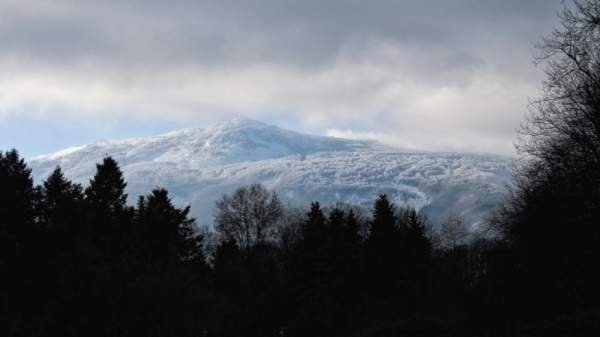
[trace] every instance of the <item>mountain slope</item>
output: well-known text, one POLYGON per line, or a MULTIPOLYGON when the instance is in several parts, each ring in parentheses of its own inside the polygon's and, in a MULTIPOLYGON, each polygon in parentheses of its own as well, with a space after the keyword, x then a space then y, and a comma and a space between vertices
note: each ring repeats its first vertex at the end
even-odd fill
POLYGON ((434 223, 438 223, 450 212, 460 212, 470 224, 479 222, 503 195, 506 184, 510 183, 510 165, 507 159, 493 156, 440 153, 405 152, 389 148, 372 141, 358 141, 301 134, 245 119, 235 119, 229 122, 205 128, 185 129, 154 137, 101 142, 69 149, 33 159, 30 163, 37 181, 44 179, 56 165, 60 165, 72 180, 86 184, 95 172, 95 164, 108 154, 119 162, 127 180, 130 201, 158 186, 167 188, 178 204, 191 204, 193 214, 203 223, 212 221, 213 204, 217 198, 241 185, 259 182, 280 192, 283 199, 292 204, 304 205, 317 199, 323 203, 347 202, 369 207, 378 193, 386 193, 398 204, 408 204, 424 210, 434 223))

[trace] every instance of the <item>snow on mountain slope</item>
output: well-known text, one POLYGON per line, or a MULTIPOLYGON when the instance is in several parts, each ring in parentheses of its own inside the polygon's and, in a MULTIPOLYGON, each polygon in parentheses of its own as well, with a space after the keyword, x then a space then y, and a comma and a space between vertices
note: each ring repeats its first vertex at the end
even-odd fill
POLYGON ((128 183, 128 192, 132 203, 140 194, 146 194, 154 187, 166 187, 179 205, 192 204, 192 214, 204 223, 212 221, 214 201, 224 193, 229 193, 239 186, 259 182, 280 192, 283 199, 292 204, 305 205, 315 200, 325 203, 345 202, 370 207, 377 194, 386 193, 398 204, 409 204, 426 212, 434 223, 438 223, 451 212, 461 213, 469 223, 478 223, 504 194, 506 184, 510 183, 510 164, 508 159, 494 156, 441 153, 409 152, 392 149, 371 141, 358 141, 301 134, 245 119, 235 119, 227 123, 219 124, 203 129, 198 128, 184 129, 154 137, 102 142, 68 149, 34 159, 30 162, 36 181, 40 182, 59 164, 69 178, 85 185, 95 172, 95 164, 108 154, 120 163, 128 183))

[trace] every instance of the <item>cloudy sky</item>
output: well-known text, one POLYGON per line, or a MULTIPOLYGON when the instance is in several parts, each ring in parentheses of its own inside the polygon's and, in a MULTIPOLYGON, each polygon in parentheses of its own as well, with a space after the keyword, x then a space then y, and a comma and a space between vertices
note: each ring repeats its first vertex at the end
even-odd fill
POLYGON ((543 70, 532 65, 533 44, 557 26, 556 12, 561 8, 561 0, 307 0, 297 1, 275 0, 212 1, 156 0, 0 0, 0 150, 15 147, 29 157, 96 140, 151 135, 182 127, 201 126, 242 116, 300 131, 346 137, 371 138, 397 146, 427 149, 512 154, 515 132, 527 110, 527 101, 538 94, 543 70))

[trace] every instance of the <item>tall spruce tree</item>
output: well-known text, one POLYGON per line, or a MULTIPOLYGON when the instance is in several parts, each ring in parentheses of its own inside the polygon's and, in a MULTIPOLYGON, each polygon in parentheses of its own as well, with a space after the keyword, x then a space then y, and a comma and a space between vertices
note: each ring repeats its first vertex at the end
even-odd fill
POLYGON ((87 206, 87 210, 88 222, 91 224, 94 240, 101 249, 106 253, 116 258, 126 250, 128 245, 127 243, 131 235, 132 210, 126 206, 127 194, 125 193, 126 183, 124 179, 123 174, 115 160, 110 157, 106 157, 101 164, 96 164, 97 170, 89 185, 85 190, 85 199, 87 206))
MULTIPOLYGON (((45 330, 52 334, 61 335, 74 328, 73 322, 68 317, 77 320, 80 306, 84 305, 85 301, 80 295, 85 292, 82 278, 88 262, 87 257, 88 242, 83 242, 82 238, 87 235, 84 220, 83 195, 81 186, 66 179, 60 167, 56 167, 42 184, 40 202, 38 206, 39 222, 44 239, 40 241, 38 249, 46 253, 39 258, 44 260, 40 268, 40 286, 47 295, 45 304, 39 306, 47 311, 39 315, 53 318, 46 320, 45 330)), ((42 296, 39 303, 44 303, 42 296)))
POLYGON ((0 335, 11 336, 21 333, 25 335, 32 332, 30 312, 34 306, 39 294, 36 287, 39 277, 38 268, 40 264, 37 245, 40 236, 35 225, 36 212, 35 207, 38 194, 33 185, 31 171, 15 149, 4 153, 0 152, 0 290, 0 335))
POLYGON ((201 247, 201 237, 195 234, 194 227, 194 219, 188 217, 190 208, 179 209, 174 206, 165 189, 155 189, 147 197, 140 197, 136 211, 136 230, 143 241, 141 243, 144 247, 143 252, 149 257, 157 261, 176 263, 184 261, 203 261, 204 257, 201 247))
POLYGON ((371 289, 375 294, 384 295, 388 295, 396 291, 396 286, 399 270, 399 265, 401 250, 400 232, 396 224, 397 219, 394 206, 388 199, 386 195, 381 195, 375 202, 373 212, 373 217, 369 235, 366 241, 366 258, 367 276, 371 289))
POLYGON ((43 183, 41 192, 40 220, 47 229, 57 234, 59 240, 62 235, 64 240, 71 240, 77 229, 80 224, 82 213, 82 207, 83 195, 81 186, 66 179, 60 167, 56 167, 54 170, 43 183))
POLYGON ((125 208, 127 197, 125 190, 127 184, 124 179, 123 174, 115 160, 111 157, 106 157, 101 164, 96 165, 97 170, 95 175, 90 181, 89 187, 86 188, 85 193, 88 203, 109 215, 120 212, 125 208))
POLYGON ((331 275, 330 264, 331 259, 328 255, 329 233, 327 219, 318 202, 313 202, 301 227, 301 238, 296 247, 292 264, 292 283, 290 287, 292 292, 292 298, 295 304, 294 319, 291 323, 290 332, 295 336, 311 335, 316 336, 325 334, 329 331, 331 323, 331 304, 329 276, 331 275))
POLYGON ((0 246, 2 250, 2 257, 7 258, 16 254, 23 249, 24 240, 32 234, 35 215, 36 191, 33 185, 33 180, 31 176, 31 171, 15 149, 4 153, 0 152, 0 241, 0 246))
POLYGON ((427 285, 431 254, 432 245, 430 240, 427 236, 426 219, 421 215, 412 207, 406 207, 399 210, 399 217, 398 225, 401 233, 401 252, 399 258, 401 260, 400 277, 400 286, 406 300, 407 309, 414 310, 418 304, 424 297, 427 285))

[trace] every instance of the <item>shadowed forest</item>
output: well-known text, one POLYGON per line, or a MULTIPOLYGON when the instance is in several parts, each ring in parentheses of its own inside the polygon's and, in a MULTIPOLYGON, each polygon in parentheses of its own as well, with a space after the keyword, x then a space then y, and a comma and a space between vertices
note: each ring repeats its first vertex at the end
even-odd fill
POLYGON ((469 233, 458 215, 435 228, 416 210, 395 205, 384 195, 374 197, 372 210, 365 212, 347 205, 321 207, 317 201, 303 209, 284 207, 277 194, 259 185, 244 186, 218 200, 213 227, 200 227, 188 216, 190 209, 174 207, 166 190, 158 188, 139 198, 135 206, 126 204, 126 183, 117 162, 107 156, 85 187, 70 182, 58 167, 39 187, 34 185, 30 169, 15 149, 0 153, 0 335, 5 336, 413 336, 596 336, 600 331, 600 43, 600 2, 589 0, 561 13, 562 27, 541 42, 537 61, 545 66, 546 76, 541 97, 533 101, 518 142, 519 160, 515 163, 514 182, 505 200, 486 221, 484 234, 469 233))

